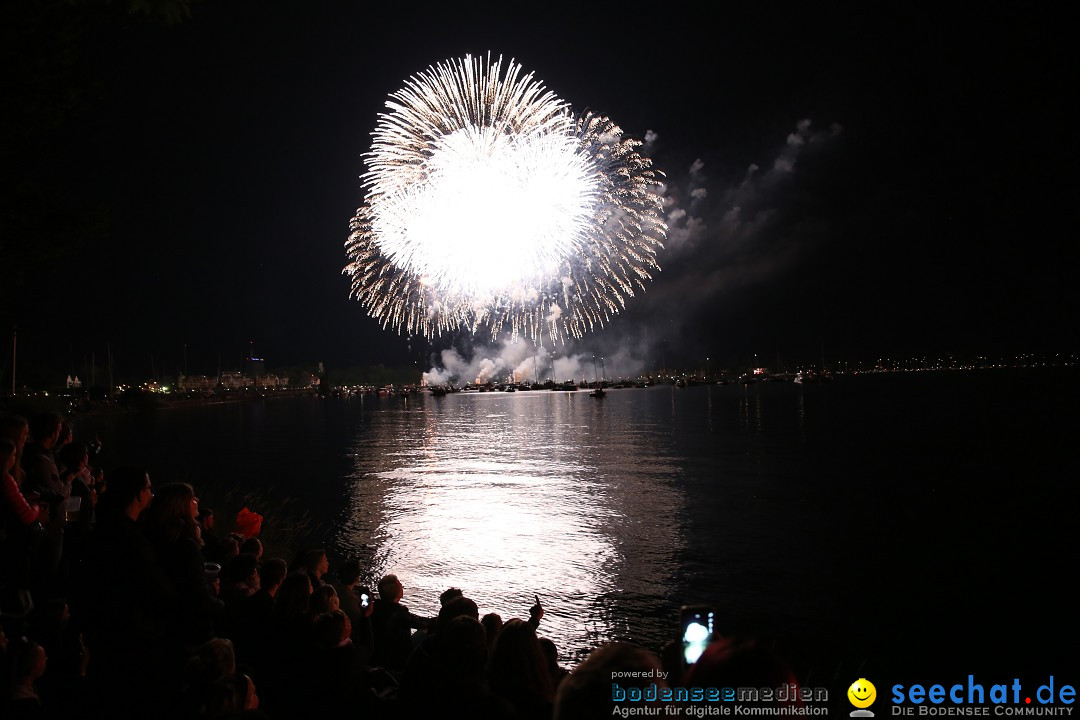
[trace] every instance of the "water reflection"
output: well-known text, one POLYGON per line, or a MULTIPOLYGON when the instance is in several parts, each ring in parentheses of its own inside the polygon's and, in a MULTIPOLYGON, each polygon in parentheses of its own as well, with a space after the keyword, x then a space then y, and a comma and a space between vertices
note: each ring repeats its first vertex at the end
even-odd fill
POLYGON ((249 501, 271 521, 294 518, 293 507, 310 512, 311 522, 295 543, 317 543, 363 558, 371 579, 387 571, 401 572, 412 609, 432 613, 445 586, 459 584, 487 610, 522 616, 538 593, 550 611, 541 629, 573 660, 597 641, 627 636, 654 650, 675 634, 679 604, 712 603, 735 630, 766 637, 801 638, 806 648, 843 647, 860 654, 868 644, 911 666, 923 661, 924 644, 909 642, 912 637, 945 638, 977 659, 1053 658, 1077 645, 1061 635, 1062 619, 1072 610, 1068 593, 1032 596, 1025 586, 973 595, 989 576, 1049 576, 1069 562, 1066 552, 1075 546, 1072 494, 1078 456, 1059 437, 1078 404, 1075 371, 878 374, 807 386, 792 384, 614 391, 602 402, 577 394, 543 392, 409 399, 322 400, 299 398, 172 408, 152 413, 120 413, 80 418, 75 437, 103 437, 105 472, 122 464, 146 464, 156 482, 190 481, 224 521, 249 501), (1019 619, 1021 630, 1004 642, 984 629, 1003 617, 1019 619), (914 580, 897 584, 897 572, 914 580))
POLYGON ((505 618, 525 615, 535 593, 548 609, 542 628, 568 655, 581 655, 601 640, 659 631, 637 621, 631 630, 629 617, 660 613, 670 591, 666 583, 682 546, 679 521, 684 497, 673 482, 678 465, 669 455, 666 431, 648 425, 617 392, 600 402, 583 393, 536 392, 422 398, 422 408, 391 407, 370 417, 355 446, 356 467, 351 479, 351 515, 345 526, 343 545, 370 544, 374 577, 395 571, 409 588, 405 602, 415 611, 435 614, 438 594, 449 586, 461 586, 484 612, 498 612, 505 618))
POLYGON ((739 405, 740 413, 740 430, 751 431, 758 433, 763 432, 763 421, 761 388, 756 384, 744 384, 742 388, 742 397, 739 405))

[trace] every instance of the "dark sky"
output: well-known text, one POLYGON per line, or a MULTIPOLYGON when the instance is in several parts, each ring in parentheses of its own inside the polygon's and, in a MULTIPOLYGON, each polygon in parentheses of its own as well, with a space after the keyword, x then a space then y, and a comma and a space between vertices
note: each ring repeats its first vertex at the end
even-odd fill
POLYGON ((40 3, 23 0, 4 9, 5 75, 14 100, 4 113, 4 327, 19 326, 20 365, 80 368, 110 345, 120 367, 131 374, 173 373, 186 352, 191 373, 236 365, 250 343, 272 366, 321 360, 336 365, 427 362, 432 345, 380 329, 348 295, 343 246, 350 218, 363 198, 358 176, 381 105, 405 78, 439 60, 489 52, 516 58, 570 104, 609 115, 632 137, 657 133, 648 150, 666 175, 675 215, 660 275, 606 334, 637 337, 678 356, 744 357, 753 352, 816 359, 825 347, 831 359, 952 352, 1073 351, 1078 343, 1076 263, 1070 209, 1075 191, 1077 65, 1064 19, 1053 15, 966 13, 926 4, 893 9, 658 5, 640 12, 560 4, 517 10, 460 3, 436 13, 402 2, 374 11, 367 2, 196 2, 188 19, 172 24, 103 3, 40 3))

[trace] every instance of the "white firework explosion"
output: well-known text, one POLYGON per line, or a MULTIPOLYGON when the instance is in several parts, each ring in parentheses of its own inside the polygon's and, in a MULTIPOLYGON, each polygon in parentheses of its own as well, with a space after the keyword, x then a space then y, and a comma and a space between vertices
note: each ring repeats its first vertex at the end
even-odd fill
POLYGON ((610 320, 659 268, 655 256, 666 234, 652 161, 636 152, 641 142, 623 138, 621 129, 607 118, 589 113, 575 116, 568 105, 511 59, 504 71, 501 60, 468 57, 440 63, 410 78, 386 103, 389 112, 380 114, 363 181, 367 199, 353 218, 346 248, 351 261, 343 271, 351 278, 351 293, 382 326, 429 337, 460 328, 488 328, 493 339, 508 325, 514 338, 522 333, 538 341, 546 331, 554 341, 577 336, 610 320))

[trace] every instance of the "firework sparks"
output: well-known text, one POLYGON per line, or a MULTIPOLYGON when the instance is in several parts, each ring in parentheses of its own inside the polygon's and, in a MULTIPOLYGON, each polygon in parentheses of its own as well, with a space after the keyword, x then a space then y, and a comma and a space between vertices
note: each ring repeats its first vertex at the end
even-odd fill
POLYGON ((351 294, 385 327, 429 337, 459 328, 488 329, 493 340, 504 328, 539 340, 545 332, 555 340, 578 336, 610 320, 659 268, 654 259, 666 233, 652 162, 637 152, 640 142, 623 138, 621 129, 606 117, 592 114, 574 115, 569 106, 511 60, 509 65, 468 57, 435 65, 409 79, 386 103, 389 112, 380 114, 363 181, 367 200, 354 216, 346 249, 351 262, 343 270, 351 279, 351 294))

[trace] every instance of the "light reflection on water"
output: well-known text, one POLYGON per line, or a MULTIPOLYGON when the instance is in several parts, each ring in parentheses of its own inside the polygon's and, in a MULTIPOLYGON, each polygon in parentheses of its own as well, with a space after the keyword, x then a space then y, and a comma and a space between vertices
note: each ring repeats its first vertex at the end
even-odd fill
POLYGON ((630 406, 613 394, 601 401, 582 393, 537 392, 510 394, 481 394, 421 399, 422 409, 399 411, 410 418, 393 417, 365 428, 355 448, 356 468, 350 480, 353 513, 345 532, 375 548, 374 576, 395 571, 408 589, 406 601, 414 611, 435 614, 439 592, 451 586, 462 587, 484 612, 497 612, 505 618, 526 616, 535 594, 540 596, 546 611, 542 629, 566 654, 582 654, 600 641, 632 633, 665 633, 669 628, 634 627, 610 613, 614 597, 630 595, 640 604, 662 604, 667 581, 682 546, 679 518, 684 499, 672 481, 678 471, 658 434, 645 422, 633 422, 630 406))
POLYGON ((604 399, 550 392, 352 400, 303 398, 174 407, 151 413, 120 413, 80 418, 75 436, 104 438, 103 467, 143 463, 157 483, 190 481, 224 521, 244 502, 268 515, 268 524, 306 510, 312 518, 293 545, 326 544, 335 562, 356 554, 365 562, 367 583, 389 571, 401 574, 412 610, 434 614, 441 590, 457 584, 486 612, 523 616, 537 593, 549 612, 541 627, 572 664, 602 639, 627 638, 656 651, 675 634, 680 604, 715 604, 723 625, 735 632, 786 639, 817 657, 831 647, 854 667, 871 654, 925 663, 924 644, 910 638, 949 637, 951 649, 979 662, 1030 657, 1051 661, 1076 647, 1070 593, 1031 593, 1029 583, 999 583, 987 594, 987 578, 1057 578, 1076 545, 1075 512, 1080 460, 1060 432, 1074 428, 1080 385, 1072 368, 1054 373, 1036 371, 874 375, 809 386, 790 383, 613 391, 604 399), (1006 641, 984 630, 1003 620, 1017 625, 1006 641))

